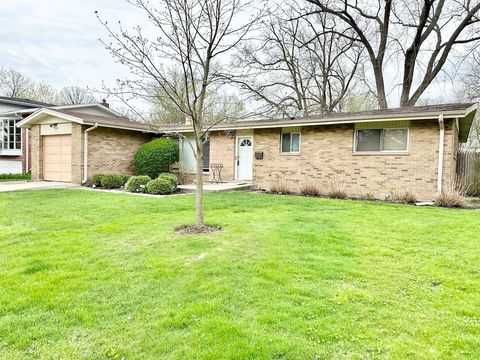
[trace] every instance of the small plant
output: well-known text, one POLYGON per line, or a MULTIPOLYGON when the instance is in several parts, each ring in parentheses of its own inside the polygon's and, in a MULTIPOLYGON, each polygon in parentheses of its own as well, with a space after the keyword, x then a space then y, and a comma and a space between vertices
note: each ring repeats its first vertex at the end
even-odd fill
POLYGON ((360 196, 359 199, 361 200, 368 201, 372 201, 376 200, 376 198, 374 194, 372 193, 365 193, 365 194, 360 196))
POLYGON ((171 173, 175 174, 177 176, 179 185, 180 184, 185 184, 189 181, 190 175, 192 171, 188 167, 187 165, 182 162, 177 162, 173 164, 172 164, 170 168, 171 173))
POLYGON ((464 182, 457 179, 440 194, 436 197, 434 201, 436 206, 442 207, 453 208, 462 208, 466 206, 466 198, 467 191, 466 186, 464 182))
POLYGON ((106 189, 118 189, 124 186, 126 182, 128 179, 126 175, 116 174, 106 174, 102 176, 101 181, 101 187, 105 188, 106 189))
POLYGON ((291 192, 285 182, 278 182, 277 183, 271 186, 270 188, 270 192, 274 194, 290 194, 291 192))
POLYGON ((161 173, 158 178, 164 179, 168 180, 171 184, 173 190, 171 191, 173 192, 177 190, 178 184, 178 179, 176 175, 169 173, 161 173))
POLYGON ((312 183, 309 183, 302 185, 301 190, 300 190, 302 195, 307 196, 316 197, 321 196, 321 192, 319 187, 316 184, 312 183))
POLYGON ((329 198, 338 199, 345 199, 347 198, 349 194, 346 187, 345 183, 342 178, 332 177, 329 181, 329 185, 327 195, 329 198))
POLYGON ((127 182, 125 186, 125 190, 129 192, 136 193, 146 193, 147 191, 146 187, 148 183, 152 180, 149 176, 143 175, 139 175, 141 176, 132 176, 127 182))
POLYGON ((400 193, 396 192, 393 193, 392 198, 393 201, 406 204, 414 204, 417 202, 417 198, 415 194, 411 191, 410 190, 406 190, 406 191, 400 193))
POLYGON ((101 181, 105 174, 99 174, 101 173, 93 175, 92 180, 92 185, 94 185, 96 187, 100 187, 101 185, 101 181))
POLYGON ((151 180, 147 185, 147 192, 152 195, 169 194, 173 193, 174 191, 171 181, 165 178, 156 178, 158 179, 151 180))

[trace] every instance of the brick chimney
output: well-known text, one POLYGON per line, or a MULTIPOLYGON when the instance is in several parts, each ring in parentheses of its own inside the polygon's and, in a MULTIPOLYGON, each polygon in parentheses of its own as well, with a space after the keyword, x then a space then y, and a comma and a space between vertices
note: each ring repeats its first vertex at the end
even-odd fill
POLYGON ((104 107, 109 108, 110 105, 109 104, 106 100, 107 99, 103 99, 101 105, 106 106, 104 107))

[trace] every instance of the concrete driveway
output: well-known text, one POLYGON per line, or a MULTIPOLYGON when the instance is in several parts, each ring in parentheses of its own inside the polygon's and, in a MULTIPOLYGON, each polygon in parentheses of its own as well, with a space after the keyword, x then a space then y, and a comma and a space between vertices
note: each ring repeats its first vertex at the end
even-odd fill
POLYGON ((57 182, 37 181, 39 182, 31 181, 13 181, 11 182, 0 182, 0 192, 16 191, 23 190, 30 190, 51 189, 55 189, 72 188, 79 187, 79 185, 68 183, 61 182, 57 182))

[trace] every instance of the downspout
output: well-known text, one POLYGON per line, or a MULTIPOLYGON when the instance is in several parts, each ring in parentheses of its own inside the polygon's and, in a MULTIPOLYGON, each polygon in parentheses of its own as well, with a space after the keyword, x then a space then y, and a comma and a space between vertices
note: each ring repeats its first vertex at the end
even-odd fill
POLYGON ((439 147, 438 168, 437 187, 437 191, 440 195, 441 194, 443 189, 442 187, 443 177, 443 173, 444 151, 445 129, 444 118, 444 114, 440 114, 438 119, 440 132, 439 135, 439 147))
POLYGON ((28 173, 29 171, 29 137, 30 129, 26 128, 28 129, 25 129, 26 140, 25 141, 26 146, 25 153, 25 172, 28 173))
POLYGON ((94 130, 98 127, 98 123, 95 123, 94 126, 93 126, 89 128, 84 131, 84 151, 83 172, 83 176, 82 185, 86 183, 88 180, 88 133, 93 130, 94 130))

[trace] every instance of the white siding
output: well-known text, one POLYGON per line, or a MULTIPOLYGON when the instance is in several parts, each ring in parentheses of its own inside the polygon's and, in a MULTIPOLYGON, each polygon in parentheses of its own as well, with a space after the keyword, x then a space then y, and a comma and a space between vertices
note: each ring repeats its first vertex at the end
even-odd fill
POLYGON ((13 160, 0 160, 0 174, 11 174, 9 173, 16 174, 21 174, 22 172, 22 163, 21 161, 13 160))

